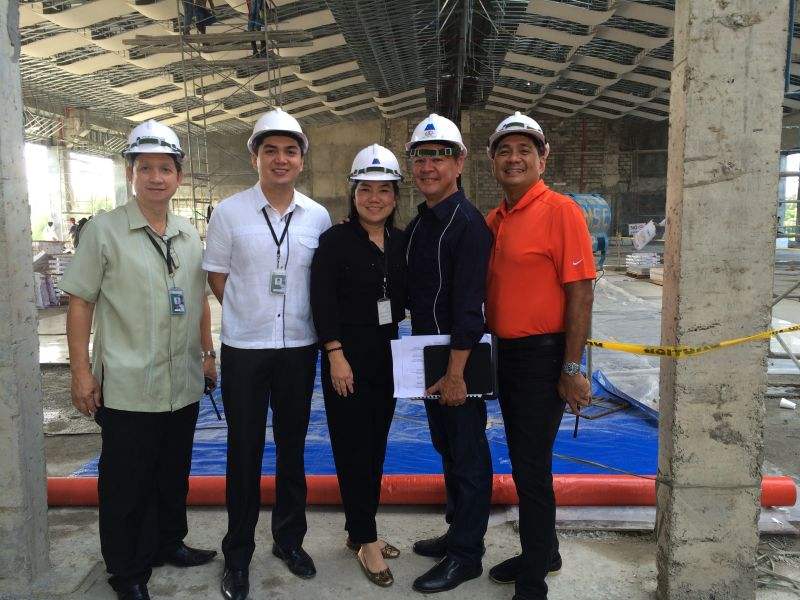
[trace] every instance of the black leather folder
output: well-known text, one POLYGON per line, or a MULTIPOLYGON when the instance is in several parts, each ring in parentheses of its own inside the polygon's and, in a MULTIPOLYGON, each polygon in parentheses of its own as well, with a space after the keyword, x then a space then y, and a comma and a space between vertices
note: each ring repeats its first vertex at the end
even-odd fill
MULTIPOLYGON (((496 398, 496 382, 495 369, 491 343, 479 343, 472 350, 466 364, 464 375, 468 397, 496 398)), ((425 375, 425 387, 429 388, 445 375, 449 361, 450 345, 432 345, 423 347, 423 355, 425 375)))

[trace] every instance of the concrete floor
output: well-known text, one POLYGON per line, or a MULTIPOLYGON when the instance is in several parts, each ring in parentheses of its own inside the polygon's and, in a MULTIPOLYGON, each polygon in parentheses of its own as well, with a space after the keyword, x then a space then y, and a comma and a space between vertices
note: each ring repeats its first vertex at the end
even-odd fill
MULTIPOLYGON (((433 561, 413 554, 410 549, 414 540, 440 533, 443 525, 440 510, 428 507, 390 507, 382 509, 379 519, 381 535, 396 544, 403 553, 399 559, 389 562, 395 576, 395 586, 384 591, 369 583, 362 574, 354 556, 344 548, 343 517, 339 509, 311 508, 308 514, 310 528, 304 546, 315 559, 319 575, 312 581, 300 580, 289 573, 283 564, 270 554, 269 511, 263 510, 257 533, 257 548, 251 568, 251 600, 308 599, 326 600, 421 597, 410 589, 413 579, 433 565, 433 561)), ((548 578, 551 600, 648 600, 655 597, 655 545, 651 535, 595 532, 560 532, 564 569, 548 578)), ((114 595, 106 583, 98 548, 96 511, 92 509, 56 509, 49 513, 54 571, 50 579, 40 585, 36 594, 25 598, 113 599, 114 595)), ((216 598, 223 565, 219 556, 211 565, 185 570, 168 567, 156 569, 150 583, 152 598, 193 599, 216 598)), ((186 542, 199 547, 218 548, 225 528, 225 509, 190 509, 190 531, 186 542)), ((516 532, 510 523, 501 523, 490 527, 486 537, 485 569, 518 551, 519 545, 516 532)), ((513 588, 492 583, 485 575, 437 598, 468 600, 511 599, 513 588)), ((793 593, 763 588, 757 595, 758 600, 782 600, 796 597, 793 593)), ((777 564, 778 573, 800 578, 800 564, 777 564)), ((792 550, 800 550, 798 538, 770 538, 773 542, 792 550)))
MULTIPOLYGON (((409 550, 414 540, 442 533, 443 520, 438 507, 384 507, 380 516, 381 534, 403 550, 403 556, 390 564, 395 575, 396 584, 384 592, 366 581, 352 555, 344 548, 343 517, 340 509, 317 507, 309 508, 309 531, 305 547, 315 559, 319 576, 310 582, 295 578, 270 554, 269 507, 264 508, 257 533, 258 546, 251 570, 251 599, 329 599, 410 598, 418 595, 409 588, 413 579, 433 564, 431 560, 416 556, 409 550)), ((564 570, 549 577, 550 599, 652 599, 655 591, 655 544, 651 533, 592 531, 560 531, 564 570)), ((82 598, 92 599, 115 598, 106 581, 98 544, 96 509, 50 509, 51 563, 55 566, 49 577, 38 584, 36 594, 23 594, 20 599, 82 598)), ((49 475, 67 475, 99 452, 99 436, 95 425, 63 408, 69 406, 69 373, 66 365, 43 365, 46 414, 50 416, 46 441, 47 467, 49 475)), ((765 457, 771 467, 800 481, 800 456, 796 451, 800 430, 799 413, 777 408, 778 395, 796 396, 798 387, 771 388, 766 402, 765 457)), ((166 567, 155 570, 150 586, 154 598, 195 599, 216 598, 223 563, 219 557, 212 565, 188 570, 166 567)), ((485 569, 519 550, 519 541, 513 526, 514 512, 496 508, 486 539, 485 569)), ((224 508, 194 508, 189 510, 190 532, 186 542, 194 546, 218 549, 227 524, 224 508)), ((65 362, 64 310, 55 309, 41 315, 40 326, 43 364, 65 362)), ((485 576, 438 597, 470 600, 512 598, 513 587, 495 585, 485 576)), ((618 273, 607 273, 610 282, 641 298, 660 302, 662 288, 642 280, 630 279, 618 273)), ((800 561, 795 556, 777 557, 776 572, 800 580, 800 561)), ((774 315, 787 321, 800 322, 800 303, 791 300, 782 302, 774 315)), ((800 537, 761 536, 763 541, 791 551, 800 551, 800 537)), ((757 595, 758 600, 779 600, 797 597, 793 592, 762 588, 757 595)), ((216 337, 219 325, 219 305, 212 300, 216 337)), ((570 510, 560 512, 560 522, 564 521, 570 510)), ((790 521, 799 524, 794 510, 790 521)))

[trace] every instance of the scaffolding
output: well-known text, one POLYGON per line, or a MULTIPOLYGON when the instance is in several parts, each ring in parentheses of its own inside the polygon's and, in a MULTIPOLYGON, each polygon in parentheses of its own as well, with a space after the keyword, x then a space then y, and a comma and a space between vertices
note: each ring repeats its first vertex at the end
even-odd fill
MULTIPOLYGON (((313 40, 308 32, 297 30, 277 30, 277 15, 274 3, 261 3, 263 31, 242 31, 242 25, 231 20, 223 25, 228 30, 215 33, 189 33, 192 19, 186 15, 187 7, 195 14, 205 5, 185 0, 176 0, 178 16, 175 25, 178 35, 138 35, 124 42, 141 58, 168 53, 180 53, 180 72, 172 75, 182 87, 183 99, 175 113, 184 113, 161 120, 166 124, 177 126, 180 121, 185 130, 186 141, 184 171, 184 179, 189 196, 173 199, 173 210, 187 215, 203 237, 216 196, 213 181, 220 171, 212 172, 208 156, 209 144, 215 144, 208 134, 210 124, 232 117, 222 109, 226 100, 258 82, 266 83, 266 95, 253 109, 259 113, 282 103, 281 68, 300 64, 298 59, 281 58, 280 49, 312 46, 313 40), (240 56, 251 48, 252 56, 240 56), (258 44, 262 51, 256 52, 258 44)), ((226 149, 216 146, 224 153, 226 149)))

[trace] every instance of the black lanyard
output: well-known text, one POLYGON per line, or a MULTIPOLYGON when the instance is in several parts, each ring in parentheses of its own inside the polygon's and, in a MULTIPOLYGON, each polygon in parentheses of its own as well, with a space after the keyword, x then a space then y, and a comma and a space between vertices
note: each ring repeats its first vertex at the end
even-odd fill
MULTIPOLYGON (((379 263, 382 271, 382 286, 383 298, 388 298, 388 288, 389 266, 389 257, 390 235, 389 231, 386 227, 384 230, 384 247, 382 252, 383 258, 382 264, 379 263)), ((380 252, 380 248, 376 244, 372 243, 375 248, 380 252)))
POLYGON ((166 255, 160 245, 148 231, 146 231, 147 237, 153 245, 167 265, 169 275, 172 276, 175 270, 171 252, 171 244, 172 238, 169 238, 164 242, 166 246, 166 255))
POLYGON ((280 267, 281 246, 287 234, 294 211, 290 212, 286 218, 286 223, 280 238, 278 238, 272 225, 265 207, 262 207, 262 213, 267 223, 273 239, 277 248, 277 266, 280 267))

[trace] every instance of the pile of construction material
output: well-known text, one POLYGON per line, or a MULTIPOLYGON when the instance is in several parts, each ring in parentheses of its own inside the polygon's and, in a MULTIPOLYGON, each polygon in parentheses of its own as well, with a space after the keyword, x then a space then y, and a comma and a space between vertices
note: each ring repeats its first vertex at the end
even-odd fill
POLYGON ((45 252, 40 252, 34 258, 34 275, 33 284, 35 301, 37 308, 43 308, 64 305, 68 302, 67 294, 59 288, 60 281, 66 269, 72 260, 73 255, 65 253, 52 254, 45 252))
POLYGON ((52 277, 58 305, 66 305, 68 302, 68 295, 60 289, 60 283, 65 271, 72 261, 74 254, 60 253, 52 255, 49 271, 52 277))
POLYGON ((661 256, 659 253, 649 252, 650 253, 641 252, 639 253, 631 253, 626 256, 626 273, 631 276, 639 278, 649 278, 651 268, 658 267, 662 264, 661 256))
POLYGON ((652 283, 663 286, 664 268, 662 267, 651 267, 650 270, 649 276, 652 283))

